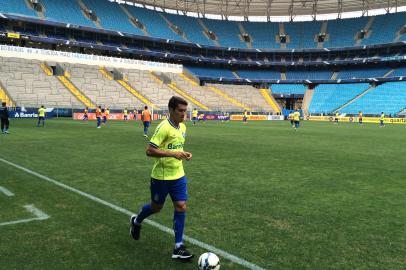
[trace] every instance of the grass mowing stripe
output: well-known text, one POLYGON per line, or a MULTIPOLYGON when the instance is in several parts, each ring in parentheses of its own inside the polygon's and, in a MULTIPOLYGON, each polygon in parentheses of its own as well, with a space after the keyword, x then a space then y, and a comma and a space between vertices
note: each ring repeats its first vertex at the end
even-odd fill
MULTIPOLYGON (((108 202, 97 197, 74 188, 57 181, 53 179, 36 172, 4 159, 0 157, 0 161, 23 171, 27 173, 54 184, 62 188, 78 194, 91 200, 99 203, 109 207, 117 211, 125 214, 129 216, 135 214, 129 210, 123 208, 108 202)), ((205 249, 209 250, 214 253, 235 263, 243 266, 249 269, 256 270, 265 270, 265 269, 243 259, 231 254, 227 252, 188 236, 184 236, 184 239, 190 243, 205 249)), ((146 219, 144 222, 160 230, 169 234, 174 235, 173 230, 156 222, 146 219)))

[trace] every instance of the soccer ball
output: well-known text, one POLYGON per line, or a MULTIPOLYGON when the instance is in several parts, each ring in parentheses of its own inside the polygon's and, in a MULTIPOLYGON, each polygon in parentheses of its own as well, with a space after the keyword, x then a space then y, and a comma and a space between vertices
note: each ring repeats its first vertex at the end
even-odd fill
POLYGON ((220 268, 220 261, 217 255, 213 253, 209 252, 205 253, 203 253, 199 258, 198 262, 198 266, 200 270, 219 270, 220 268))

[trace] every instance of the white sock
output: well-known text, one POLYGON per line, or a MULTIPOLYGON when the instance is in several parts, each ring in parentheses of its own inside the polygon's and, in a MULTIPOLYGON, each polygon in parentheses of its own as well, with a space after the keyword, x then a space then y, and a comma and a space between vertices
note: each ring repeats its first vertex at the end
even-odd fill
POLYGON ((176 243, 175 245, 175 249, 179 248, 182 244, 183 246, 183 242, 179 242, 181 243, 176 243))

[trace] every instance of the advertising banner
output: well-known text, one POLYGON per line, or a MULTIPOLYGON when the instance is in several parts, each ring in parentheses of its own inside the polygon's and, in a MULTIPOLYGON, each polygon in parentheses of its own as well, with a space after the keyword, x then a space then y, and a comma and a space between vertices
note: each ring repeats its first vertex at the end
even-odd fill
MULTIPOLYGON (((248 120, 258 121, 263 120, 268 120, 268 116, 266 115, 248 115, 248 120)), ((243 115, 231 115, 231 117, 230 119, 234 121, 242 121, 243 119, 243 115)))
MULTIPOLYGON (((110 113, 108 117, 108 120, 124 120, 124 114, 122 113, 110 113)), ((73 119, 76 120, 82 120, 84 115, 84 113, 74 113, 73 115, 73 119)), ((88 113, 88 119, 91 120, 96 120, 96 114, 94 113, 88 113)), ((162 116, 157 114, 154 114, 153 116, 153 120, 157 120, 162 119, 162 116)), ((128 120, 134 120, 134 115, 133 113, 129 113, 128 116, 128 120)), ((136 116, 136 120, 141 120, 141 114, 137 114, 136 116)))
POLYGON ((268 115, 267 118, 268 116, 268 120, 277 121, 284 120, 284 116, 282 115, 268 115))
POLYGON ((208 115, 205 115, 203 119, 206 120, 221 120, 226 121, 230 120, 230 117, 228 116, 217 114, 212 114, 208 115))
MULTIPOLYGON (((34 109, 18 109, 14 111, 9 111, 9 117, 12 118, 38 118, 38 110, 34 109)), ((53 114, 54 109, 52 107, 51 109, 47 108, 46 111, 46 118, 50 118, 54 117, 54 112, 53 114)))
MULTIPOLYGON (((309 116, 305 119, 312 121, 334 121, 335 116, 309 116)), ((406 118, 385 118, 383 123, 402 124, 406 124, 406 118)), ((379 123, 380 118, 378 117, 362 117, 363 123, 379 123)), ((358 117, 339 117, 339 121, 344 122, 358 122, 358 117)))

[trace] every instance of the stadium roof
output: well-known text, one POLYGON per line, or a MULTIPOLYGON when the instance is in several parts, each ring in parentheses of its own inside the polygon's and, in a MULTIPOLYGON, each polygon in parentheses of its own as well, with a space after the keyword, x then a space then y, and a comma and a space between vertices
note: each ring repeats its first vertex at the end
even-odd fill
POLYGON ((180 11, 181 14, 189 14, 193 13, 209 17, 208 14, 213 14, 222 19, 233 19, 233 17, 241 17, 246 20, 251 16, 263 17, 270 21, 275 16, 283 16, 292 20, 301 15, 306 15, 311 19, 315 19, 321 14, 331 14, 336 17, 341 18, 342 13, 357 12, 352 17, 367 15, 376 15, 368 13, 372 10, 380 9, 384 12, 396 12, 399 7, 406 6, 406 0, 128 0, 124 1, 118 0, 108 0, 111 1, 132 3, 156 7, 160 10, 171 12, 167 9, 180 11))

